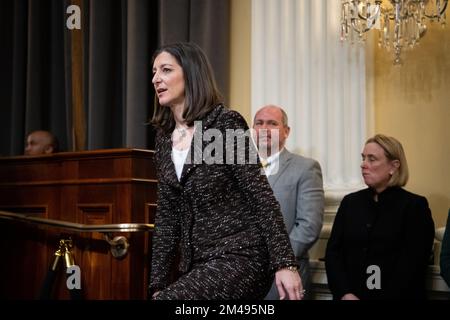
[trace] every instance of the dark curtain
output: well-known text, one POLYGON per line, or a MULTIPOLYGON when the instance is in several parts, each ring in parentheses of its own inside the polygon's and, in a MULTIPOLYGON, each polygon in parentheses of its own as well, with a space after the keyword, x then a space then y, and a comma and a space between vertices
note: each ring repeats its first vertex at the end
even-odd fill
POLYGON ((227 102, 229 94, 229 77, 230 31, 230 0, 159 0, 159 29, 158 40, 159 44, 165 44, 178 41, 189 41, 194 42, 200 46, 206 53, 214 70, 216 78, 219 88, 227 102))
MULTIPOLYGON (((228 96, 229 26, 229 0, 161 0, 157 1, 139 0, 79 0, 82 4, 82 81, 82 113, 84 123, 85 149, 97 149, 127 147, 153 149, 154 132, 148 121, 153 111, 153 87, 151 83, 151 54, 159 44, 176 41, 193 41, 200 45, 210 58, 218 80, 219 86, 226 100, 228 96)), ((66 29, 67 8, 74 1, 64 0, 1 0, 0 5, 0 73, 0 132, 1 136, 0 155, 18 155, 23 153, 25 134, 33 130, 42 129, 52 131, 59 139, 62 151, 75 150, 74 133, 73 72, 72 58, 74 53, 71 44, 73 31, 66 29)))
POLYGON ((0 154, 6 155, 13 154, 19 154, 23 152, 25 133, 36 129, 50 129, 56 133, 62 141, 66 141, 65 120, 66 116, 64 86, 64 66, 63 21, 63 1, 19 1, 5 0, 0 3, 1 43, 1 74, 0 83, 1 115, 0 119, 1 135, 1 145, 0 154))
POLYGON ((151 56, 157 45, 157 5, 156 1, 138 0, 95 0, 89 2, 89 27, 88 36, 86 40, 88 49, 85 77, 85 102, 87 118, 87 131, 88 149, 123 147, 147 148, 152 146, 153 131, 148 123, 152 113, 153 91, 151 83, 151 56))
MULTIPOLYGON (((13 59, 13 43, 12 38, 14 26, 13 23, 12 14, 14 11, 14 1, 0 1, 0 39, 1 43, 0 56, 0 126, 1 147, 0 152, 0 156, 3 155, 9 154, 13 143, 11 135, 12 129, 12 110, 11 110, 13 91, 12 81, 13 59)), ((16 69, 16 74, 24 73, 17 69, 16 69)), ((17 32, 21 32, 18 29, 17 32)))

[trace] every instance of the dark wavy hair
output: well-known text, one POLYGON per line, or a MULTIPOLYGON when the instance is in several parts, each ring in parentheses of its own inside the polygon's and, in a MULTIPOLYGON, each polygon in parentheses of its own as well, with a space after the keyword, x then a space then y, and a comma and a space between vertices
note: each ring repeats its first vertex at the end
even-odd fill
MULTIPOLYGON (((182 69, 185 82, 185 108, 183 113, 183 117, 188 126, 194 126, 194 121, 202 119, 217 105, 223 103, 222 95, 218 89, 210 63, 206 55, 199 46, 193 43, 180 42, 162 46, 154 52, 152 59, 152 66, 159 53, 166 52, 173 56, 182 69)), ((175 126, 175 121, 170 108, 161 106, 155 92, 154 105, 154 113, 151 122, 155 127, 161 129, 167 133, 172 131, 175 126)))

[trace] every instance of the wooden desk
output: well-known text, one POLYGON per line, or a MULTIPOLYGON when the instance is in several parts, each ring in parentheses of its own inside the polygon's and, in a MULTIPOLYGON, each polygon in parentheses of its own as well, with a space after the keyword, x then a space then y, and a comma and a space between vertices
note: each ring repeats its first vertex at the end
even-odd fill
MULTIPOLYGON (((58 153, 53 155, 0 158, 0 209, 17 213, 32 214, 39 217, 86 224, 139 223, 153 223, 156 206, 156 180, 153 162, 153 151, 130 149, 111 149, 91 151, 58 153)), ((26 224, 0 220, 0 250, 2 257, 0 265, 0 298, 13 299, 32 299, 37 298, 48 269, 54 258, 54 253, 62 237, 72 237, 74 244, 73 253, 76 263, 81 269, 82 288, 85 299, 146 299, 147 292, 150 257, 150 234, 144 233, 114 234, 126 236, 131 244, 126 258, 118 260, 109 253, 110 248, 100 233, 82 233, 63 231, 55 229, 42 229, 26 224)), ((65 270, 60 270, 54 293, 55 299, 66 299, 70 297, 65 285, 65 270)))

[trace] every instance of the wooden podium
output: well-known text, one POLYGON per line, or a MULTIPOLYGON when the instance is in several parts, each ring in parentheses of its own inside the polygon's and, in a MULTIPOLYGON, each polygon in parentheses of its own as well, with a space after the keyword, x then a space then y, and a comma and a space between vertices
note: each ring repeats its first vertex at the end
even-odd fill
MULTIPOLYGON (((29 215, 36 217, 86 224, 153 223, 156 206, 156 188, 157 184, 153 162, 153 151, 130 149, 110 149, 81 152, 67 152, 50 155, 0 158, 0 210, 29 215)), ((85 299, 146 299, 150 261, 151 235, 147 232, 141 232, 118 234, 127 238, 130 244, 127 255, 121 259, 114 258, 110 251, 110 247, 101 233, 89 232, 73 232, 0 219, 0 250, 2 257, 0 265, 0 299, 36 299, 52 262, 60 239, 70 237, 74 245, 72 251, 75 262, 80 268, 82 292, 85 299)), ((52 297, 56 299, 69 299, 65 270, 59 270, 52 297)))

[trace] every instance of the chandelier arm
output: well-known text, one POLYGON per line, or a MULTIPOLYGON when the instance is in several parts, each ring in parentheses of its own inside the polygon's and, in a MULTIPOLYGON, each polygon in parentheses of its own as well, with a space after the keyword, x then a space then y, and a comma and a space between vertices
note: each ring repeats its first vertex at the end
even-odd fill
MULTIPOLYGON (((396 20, 396 16, 395 11, 387 10, 386 10, 388 14, 389 20, 394 21, 392 20, 396 20)), ((405 14, 399 14, 399 19, 402 20, 406 19, 411 15, 405 14)), ((445 0, 447 4, 447 2, 449 0, 445 0)), ((380 13, 383 14, 383 12, 380 13)), ((445 11, 444 9, 443 11, 445 11)))
POLYGON ((367 18, 365 17, 358 11, 358 18, 363 20, 366 21, 367 21, 367 18))
POLYGON ((424 14, 425 17, 429 19, 433 19, 436 18, 441 17, 444 12, 446 11, 448 3, 448 0, 444 0, 444 5, 442 9, 441 10, 438 15, 429 15, 425 13, 424 14))
MULTIPOLYGON (((376 1, 377 5, 377 9, 376 10, 371 16, 367 17, 363 16, 358 8, 358 18, 366 22, 369 20, 370 21, 372 21, 374 18, 382 13, 381 11, 381 7, 378 2, 379 1, 376 1)), ((354 30, 360 33, 361 33, 361 31, 357 29, 354 23, 354 21, 357 19, 352 18, 351 21, 352 26, 354 30)), ((362 32, 364 33, 372 29, 373 25, 373 23, 371 27, 366 27, 362 32)))
POLYGON ((354 30, 358 33, 361 34, 366 32, 370 30, 371 30, 371 28, 367 28, 367 27, 361 30, 358 29, 355 22, 356 19, 352 19, 351 24, 351 25, 353 29, 354 30))
POLYGON ((378 7, 376 12, 372 15, 368 17, 363 16, 359 11, 358 9, 358 18, 363 20, 366 21, 369 19, 373 19, 373 17, 379 14, 380 13, 381 13, 380 7, 378 7))

